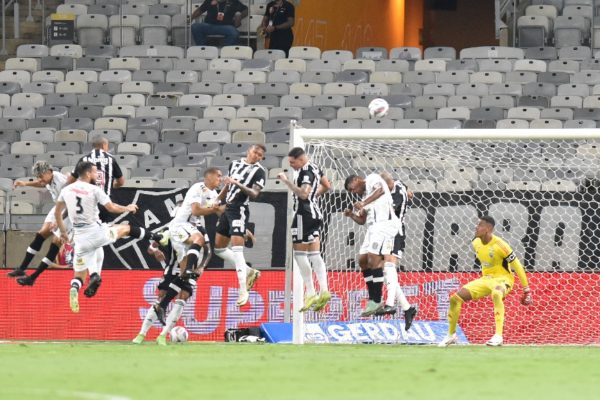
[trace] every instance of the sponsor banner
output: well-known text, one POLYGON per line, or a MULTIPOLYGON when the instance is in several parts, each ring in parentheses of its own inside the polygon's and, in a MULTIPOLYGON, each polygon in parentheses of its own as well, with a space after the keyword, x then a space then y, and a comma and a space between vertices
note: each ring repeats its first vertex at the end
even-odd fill
MULTIPOLYGON (((250 222, 257 222, 255 235, 258 243, 255 248, 245 250, 246 259, 256 267, 263 268, 273 266, 285 266, 285 260, 287 193, 262 193, 257 202, 250 202, 250 222)), ((150 189, 120 188, 112 193, 111 198, 117 204, 135 204, 139 206, 139 211, 135 214, 127 213, 115 216, 113 223, 132 223, 155 232, 165 229, 172 218, 177 203, 183 200, 187 189, 156 190, 150 189)), ((147 253, 148 241, 128 237, 119 240, 113 244, 105 247, 104 269, 161 269, 160 263, 147 253)), ((217 220, 216 215, 205 216, 205 223, 210 240, 213 244, 217 220)), ((218 268, 223 267, 223 260, 213 255, 208 267, 218 268)))
MULTIPOLYGON (((0 340, 130 340, 137 334, 148 309, 156 297, 156 289, 161 277, 159 271, 103 271, 103 284, 94 298, 89 299, 81 294, 80 311, 77 315, 69 310, 69 283, 73 272, 62 270, 50 270, 41 275, 34 287, 22 287, 4 274, 0 274, 0 305, 4 314, 0 321, 0 340)), ((566 273, 528 273, 534 304, 526 308, 519 303, 521 293, 518 282, 505 301, 506 313, 504 335, 505 343, 526 344, 600 344, 600 274, 566 273)), ((236 306, 238 287, 235 271, 208 270, 200 279, 196 291, 186 306, 179 324, 188 328, 191 340, 209 340, 222 341, 225 329, 260 325, 269 322, 284 322, 284 271, 264 271, 255 288, 251 291, 249 304, 241 308, 236 306)), ((478 277, 477 273, 400 273, 400 281, 409 301, 419 307, 415 332, 422 338, 431 337, 430 330, 440 336, 446 323, 449 296, 467 282, 478 277)), ((354 321, 361 324, 357 327, 326 328, 327 340, 348 337, 349 333, 375 331, 372 325, 363 325, 373 319, 360 319, 358 314, 366 302, 366 291, 360 274, 355 272, 344 273, 330 272, 328 276, 332 300, 325 313, 308 312, 305 316, 307 325, 317 324, 320 328, 343 321, 354 321)), ((487 298, 479 301, 464 303, 459 323, 469 343, 483 343, 494 334, 494 314, 491 299, 487 298)), ((149 341, 160 333, 160 326, 157 322, 148 333, 149 341)), ((378 330, 384 322, 401 331, 402 325, 385 320, 376 320, 378 330)))
MULTIPOLYGON (((305 331, 304 338, 306 343, 367 344, 375 343, 392 344, 437 344, 447 335, 447 323, 438 321, 415 321, 408 332, 404 330, 404 320, 368 320, 363 321, 307 323, 304 327, 305 331)), ((268 323, 261 326, 262 331, 269 342, 278 343, 292 343, 292 323, 268 323)), ((461 328, 459 326, 457 330, 458 344, 469 344, 461 328)))

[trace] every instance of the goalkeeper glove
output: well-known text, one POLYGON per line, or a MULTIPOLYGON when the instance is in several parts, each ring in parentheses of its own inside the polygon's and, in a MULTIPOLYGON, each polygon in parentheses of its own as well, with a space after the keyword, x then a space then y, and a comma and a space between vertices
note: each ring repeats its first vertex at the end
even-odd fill
POLYGON ((521 304, 526 305, 526 306, 532 304, 533 300, 532 298, 531 291, 529 288, 524 288, 523 291, 523 293, 521 297, 521 304))

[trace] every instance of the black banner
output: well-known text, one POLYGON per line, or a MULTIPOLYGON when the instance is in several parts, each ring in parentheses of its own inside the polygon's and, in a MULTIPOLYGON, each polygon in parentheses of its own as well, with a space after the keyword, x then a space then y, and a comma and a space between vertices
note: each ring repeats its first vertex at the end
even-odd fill
MULTIPOLYGON (((287 233, 286 225, 287 199, 287 193, 262 193, 257 202, 252 202, 250 206, 250 221, 256 223, 256 232, 257 244, 254 249, 246 249, 245 253, 247 261, 258 267, 268 267, 283 268, 285 264, 285 248, 287 233)), ((154 231, 158 231, 166 227, 172 218, 172 213, 178 201, 183 200, 187 189, 162 190, 126 188, 122 188, 114 191, 111 196, 113 202, 123 205, 132 203, 139 205, 139 211, 135 214, 129 213, 115 216, 112 223, 130 223, 154 231)), ((103 268, 108 269, 161 269, 160 265, 154 258, 147 254, 148 241, 124 238, 112 245, 104 247, 105 253, 103 268)), ((214 239, 217 217, 213 215, 204 218, 210 239, 214 244, 214 239)), ((218 257, 214 256, 208 266, 214 268, 223 268, 223 261, 218 257)))

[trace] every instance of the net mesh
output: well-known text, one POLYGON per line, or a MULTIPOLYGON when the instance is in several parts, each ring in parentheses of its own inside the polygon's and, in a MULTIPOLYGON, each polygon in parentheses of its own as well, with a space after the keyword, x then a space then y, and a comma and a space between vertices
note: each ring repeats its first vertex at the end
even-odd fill
MULTIPOLYGON (((588 140, 471 140, 309 139, 304 144, 311 160, 322 168, 333 183, 333 189, 320 200, 324 216, 322 250, 335 298, 325 313, 306 312, 305 321, 312 322, 358 319, 361 307, 366 303, 366 294, 356 259, 366 230, 342 214, 355 200, 343 188, 344 179, 351 174, 363 176, 388 170, 395 179, 403 181, 414 194, 406 219, 406 249, 400 263, 400 283, 410 302, 420 306, 419 319, 446 321, 449 295, 469 281, 478 277, 479 269, 471 245, 478 216, 489 214, 496 219, 496 234, 508 241, 526 268, 535 300, 534 306, 526 307, 519 305, 520 285, 516 277, 513 292, 506 300, 505 343, 600 343, 597 312, 599 300, 600 220, 597 211, 600 199, 597 179, 600 156, 600 142, 588 140)), ((490 298, 464 304, 459 323, 471 342, 485 342, 494 332, 493 306, 490 298)))

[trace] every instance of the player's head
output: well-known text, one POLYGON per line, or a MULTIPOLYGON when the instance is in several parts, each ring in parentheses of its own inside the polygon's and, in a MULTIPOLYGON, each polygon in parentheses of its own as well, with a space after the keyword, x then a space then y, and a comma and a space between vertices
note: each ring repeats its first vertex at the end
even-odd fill
POLYGON ((302 148, 298 147, 294 147, 289 151, 288 156, 289 164, 294 170, 298 170, 304 166, 308 162, 308 158, 305 152, 302 148))
POLYGON ((96 184, 97 169, 95 164, 87 161, 82 161, 77 164, 75 168, 75 172, 79 179, 85 182, 92 184, 96 184))
POLYGON ((51 165, 46 161, 40 160, 35 163, 32 167, 32 174, 39 179, 45 184, 47 185, 51 183, 53 178, 53 170, 51 165))
POLYGON ((366 187, 364 179, 356 175, 351 175, 346 178, 344 186, 347 191, 354 194, 361 195, 361 196, 364 194, 366 187))
POLYGON ((94 149, 99 149, 104 151, 108 151, 109 147, 109 143, 108 139, 103 136, 97 135, 93 138, 92 143, 92 145, 94 149))
POLYGON ((220 185, 223 173, 220 169, 215 167, 212 167, 205 170, 203 174, 204 180, 204 184, 211 190, 216 188, 220 185))
POLYGON ((254 164, 262 160, 263 159, 266 152, 266 147, 262 144, 258 143, 250 146, 247 151, 246 158, 246 162, 251 163, 249 164, 254 164))
POLYGON ((384 171, 380 173, 380 175, 384 181, 385 181, 388 186, 389 189, 392 190, 394 186, 394 180, 392 176, 389 172, 385 171, 384 171))
POLYGON ((476 227, 476 231, 475 236, 478 238, 483 238, 489 235, 493 232, 495 225, 495 221, 492 216, 487 215, 483 215, 485 216, 480 217, 478 223, 476 227))

